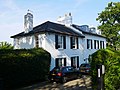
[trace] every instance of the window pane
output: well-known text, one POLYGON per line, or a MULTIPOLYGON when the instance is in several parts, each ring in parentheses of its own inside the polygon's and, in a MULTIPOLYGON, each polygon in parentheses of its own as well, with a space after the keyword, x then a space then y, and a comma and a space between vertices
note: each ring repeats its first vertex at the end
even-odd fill
POLYGON ((56 66, 66 66, 66 58, 56 58, 56 66))
POLYGON ((77 56, 73 57, 71 57, 71 66, 77 68, 75 67, 79 67, 79 57, 77 56))
POLYGON ((58 36, 58 48, 63 48, 63 36, 58 36))

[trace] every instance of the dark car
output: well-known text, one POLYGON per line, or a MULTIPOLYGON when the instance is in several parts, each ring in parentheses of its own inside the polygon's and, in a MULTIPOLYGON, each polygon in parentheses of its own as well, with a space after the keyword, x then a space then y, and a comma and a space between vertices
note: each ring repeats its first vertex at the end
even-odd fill
POLYGON ((58 82, 56 81, 63 83, 67 81, 67 80, 74 79, 79 77, 79 71, 74 68, 70 66, 65 66, 63 67, 56 67, 51 70, 49 74, 48 79, 51 81, 55 81, 58 82))
POLYGON ((79 69, 81 74, 89 74, 90 72, 90 64, 88 63, 84 63, 80 65, 79 69))

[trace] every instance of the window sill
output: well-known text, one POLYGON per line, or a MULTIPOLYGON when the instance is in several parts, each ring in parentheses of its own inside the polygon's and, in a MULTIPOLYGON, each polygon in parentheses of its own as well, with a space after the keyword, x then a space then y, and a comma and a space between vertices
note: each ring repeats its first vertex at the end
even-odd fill
POLYGON ((72 50, 79 50, 76 48, 72 48, 72 50))
POLYGON ((65 50, 62 48, 58 48, 58 50, 65 50))

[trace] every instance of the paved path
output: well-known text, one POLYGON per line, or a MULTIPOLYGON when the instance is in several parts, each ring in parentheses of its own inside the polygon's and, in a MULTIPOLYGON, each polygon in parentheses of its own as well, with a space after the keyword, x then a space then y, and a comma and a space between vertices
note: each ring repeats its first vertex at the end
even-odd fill
POLYGON ((53 82, 55 83, 43 82, 44 83, 37 84, 30 86, 20 89, 17 90, 92 90, 91 87, 91 81, 90 76, 83 76, 82 78, 70 81, 67 82, 63 84, 57 83, 53 82))

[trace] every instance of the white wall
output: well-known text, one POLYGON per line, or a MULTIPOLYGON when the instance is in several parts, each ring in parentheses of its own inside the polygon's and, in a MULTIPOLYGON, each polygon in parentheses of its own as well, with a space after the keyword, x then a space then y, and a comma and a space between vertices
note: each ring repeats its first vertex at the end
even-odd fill
MULTIPOLYGON (((66 65, 69 66, 71 65, 71 57, 79 56, 79 66, 82 63, 88 62, 84 60, 86 59, 87 61, 88 56, 93 53, 97 51, 99 49, 94 49, 94 40, 104 41, 105 43, 105 49, 106 47, 106 39, 98 36, 88 35, 90 34, 85 34, 85 38, 83 38, 79 37, 78 42, 79 40, 79 49, 70 49, 70 36, 66 36, 66 49, 55 49, 55 34, 45 33, 47 34, 43 33, 45 34, 40 34, 38 35, 39 43, 39 47, 41 47, 47 51, 51 54, 51 64, 50 71, 54 66, 55 68, 55 58, 66 58, 66 65), (93 41, 93 49, 87 49, 87 39, 92 39, 93 41)), ((19 41, 20 39, 19 45, 17 45, 17 41, 15 40, 14 44, 16 49, 27 48, 25 49, 34 48, 35 46, 35 39, 34 34, 33 36, 29 36, 30 40, 29 41, 23 40, 26 38, 20 38, 19 41)))
POLYGON ((45 39, 46 39, 45 42, 45 48, 44 49, 48 51, 51 55, 51 61, 52 59, 51 64, 51 70, 55 65, 55 58, 66 58, 66 65, 69 66, 71 65, 71 57, 78 56, 79 56, 79 65, 84 62, 83 59, 84 58, 83 55, 83 45, 80 43, 82 43, 82 39, 80 37, 79 40, 79 49, 70 49, 70 36, 66 36, 66 49, 55 49, 55 34, 51 34, 47 33, 45 39))
POLYGON ((34 36, 26 36, 28 37, 15 38, 14 41, 14 48, 17 49, 22 49, 26 48, 27 49, 33 48, 35 44, 34 45, 35 41, 34 36))
MULTIPOLYGON (((88 59, 89 55, 90 55, 98 50, 100 49, 98 49, 94 49, 94 40, 99 40, 99 48, 100 48, 100 41, 104 41, 104 48, 106 48, 106 39, 104 37, 94 36, 89 34, 85 34, 84 43, 84 59, 88 60, 86 59, 88 59), (93 47, 93 49, 87 49, 87 39, 92 39, 93 47)), ((87 62, 89 61, 85 61, 87 62)))

